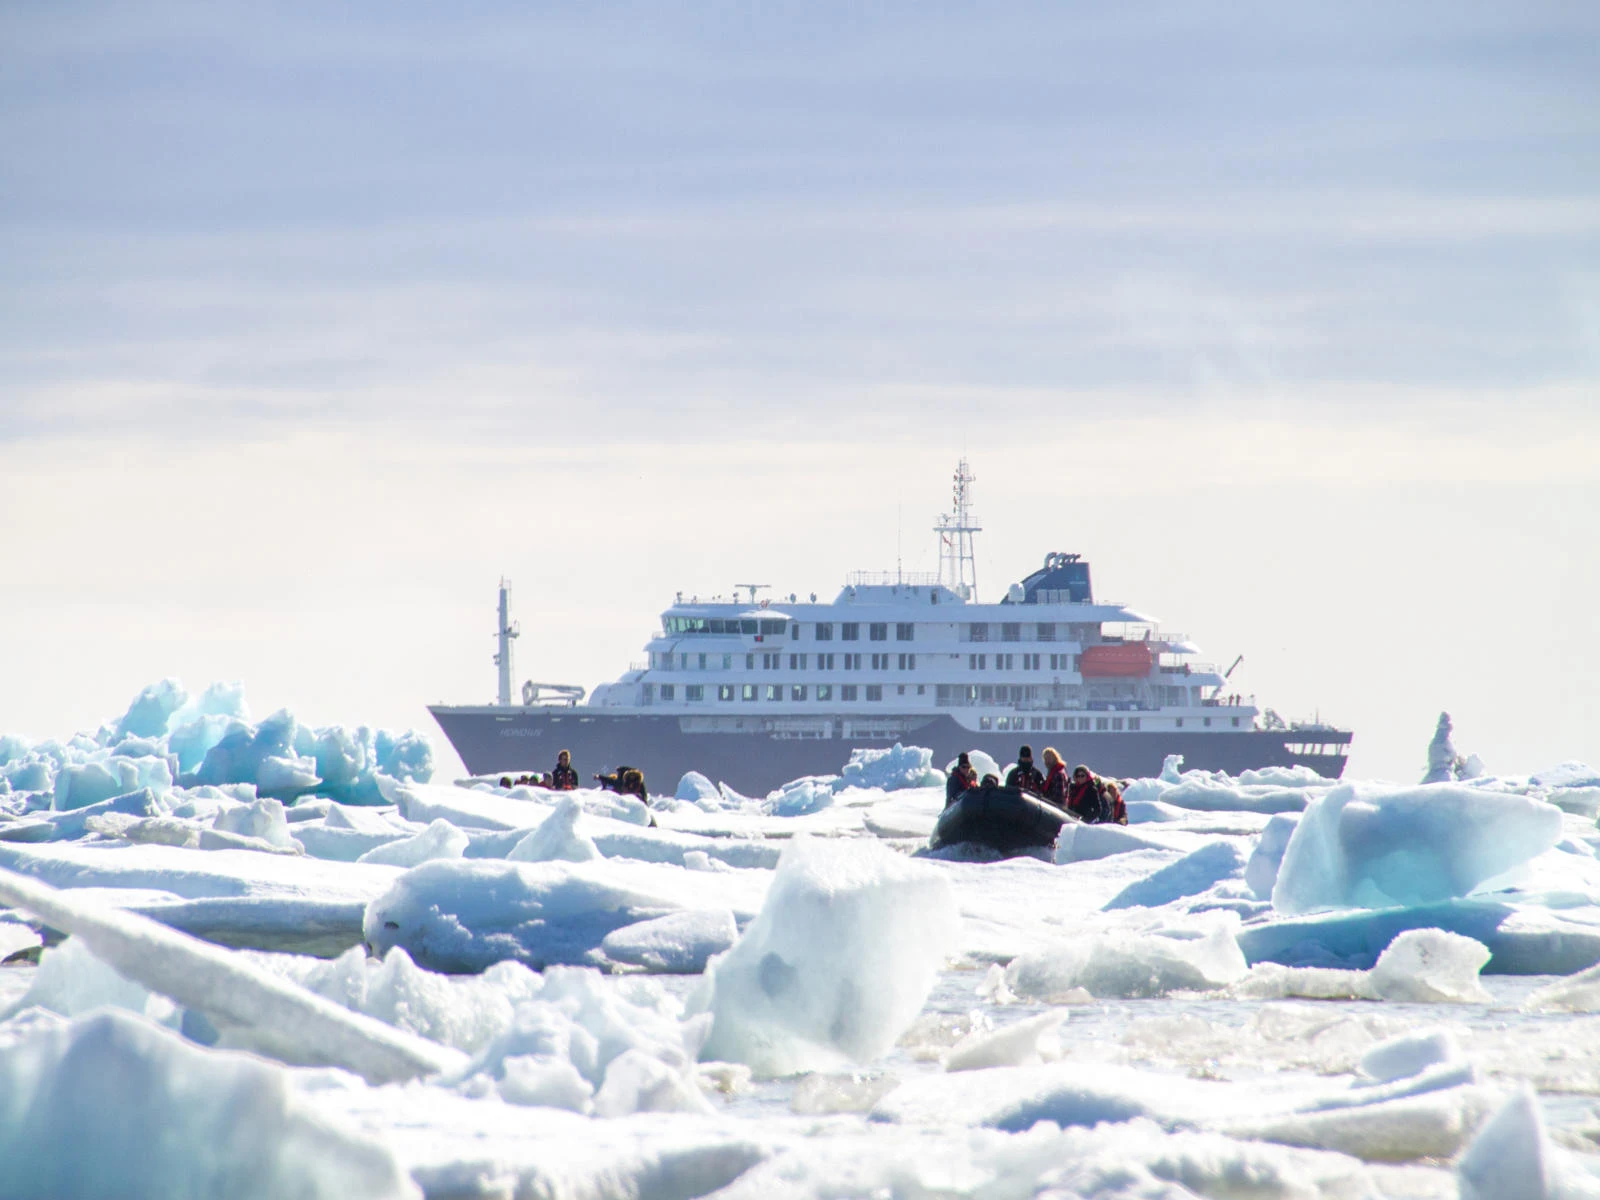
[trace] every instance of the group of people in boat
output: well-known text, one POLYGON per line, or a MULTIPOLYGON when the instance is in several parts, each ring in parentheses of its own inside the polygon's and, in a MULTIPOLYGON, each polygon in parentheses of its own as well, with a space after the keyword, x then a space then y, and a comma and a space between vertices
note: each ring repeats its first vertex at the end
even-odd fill
MULTIPOLYGON (((1004 784, 1045 801, 1087 823, 1129 823, 1119 782, 1094 774, 1085 763, 1077 765, 1069 774, 1062 758, 1053 747, 1043 751, 1044 772, 1034 764, 1031 745, 1020 746, 1016 763, 1006 777, 1004 784)), ((980 780, 967 752, 962 752, 947 780, 947 809, 971 789, 1001 786, 998 777, 989 773, 980 780)))
MULTIPOLYGON (((546 774, 537 773, 525 774, 518 777, 502 776, 499 781, 500 787, 508 789, 515 786, 528 786, 560 791, 574 791, 579 785, 579 777, 571 762, 570 751, 561 749, 554 769, 546 774)), ((592 777, 604 789, 636 797, 648 805, 649 796, 642 771, 630 766, 621 766, 609 774, 597 774, 592 777)))

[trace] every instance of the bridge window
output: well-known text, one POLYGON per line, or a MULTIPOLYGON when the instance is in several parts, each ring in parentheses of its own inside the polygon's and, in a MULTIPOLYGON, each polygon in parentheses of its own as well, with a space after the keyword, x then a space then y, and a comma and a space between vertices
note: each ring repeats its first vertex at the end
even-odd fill
POLYGON ((833 626, 830 621, 829 623, 819 623, 815 625, 814 630, 815 641, 829 641, 833 639, 833 626))
POLYGON ((827 702, 832 700, 832 693, 833 689, 831 684, 818 684, 816 690, 816 697, 819 702, 827 702))
POLYGON ((745 701, 756 701, 758 694, 758 686, 753 684, 746 684, 742 686, 742 699, 745 701))
POLYGON ((797 684, 790 687, 790 699, 793 701, 805 701, 807 697, 807 686, 797 684))
POLYGON ((866 701, 881 701, 883 697, 881 685, 866 685, 866 701))
POLYGON ((987 623, 971 623, 967 627, 969 641, 976 642, 987 642, 989 629, 987 623))
POLYGON ((1055 623, 1038 623, 1036 627, 1036 640, 1043 642, 1052 642, 1056 640, 1056 627, 1055 623))
POLYGON ((782 702, 784 693, 783 685, 779 684, 770 684, 766 686, 765 699, 770 702, 782 702))
POLYGON ((1001 628, 1001 640, 1008 642, 1016 642, 1021 640, 1020 631, 1021 627, 1020 623, 1002 623, 1001 628))
POLYGON ((848 702, 854 702, 857 698, 857 685, 846 684, 841 686, 840 690, 841 694, 841 701, 848 702))
POLYGON ((763 636, 782 635, 786 621, 774 619, 761 619, 759 623, 760 627, 759 631, 763 636))
POLYGON ((900 654, 898 657, 899 670, 914 670, 916 667, 916 654, 900 654))
POLYGON ((718 700, 726 702, 734 700, 735 696, 735 685, 724 684, 718 686, 718 700))
MULTIPOLYGON (((675 685, 671 684, 664 684, 659 687, 660 697, 663 701, 670 701, 675 699, 675 685)), ((648 702, 650 694, 650 685, 646 685, 645 695, 648 702)))
POLYGON ((914 640, 915 624, 908 622, 896 623, 896 640, 903 641, 910 641, 914 640))
POLYGON ((883 641, 887 640, 887 623, 871 623, 869 626, 869 638, 873 641, 883 641))
POLYGON ((1052 732, 1058 730, 1058 718, 1054 717, 1047 717, 1045 720, 1045 730, 1052 732))
POLYGON ((969 669, 976 670, 982 670, 987 668, 987 656, 983 654, 973 654, 969 656, 969 669))
POLYGON ((686 696, 686 700, 690 702, 699 702, 703 701, 704 695, 704 685, 694 684, 696 685, 686 685, 685 690, 686 696))
POLYGON ((1127 726, 1130 731, 1139 731, 1141 727, 1141 718, 1129 718, 1127 722, 1127 726))
POLYGON ((750 635, 758 633, 758 622, 754 618, 740 621, 740 629, 743 634, 750 635))
POLYGON ((1113 731, 1121 731, 1123 728, 1123 718, 1117 717, 1111 719, 1111 726, 1113 731))
POLYGON ((840 631, 841 636, 841 640, 850 641, 859 640, 859 623, 842 623, 840 631))

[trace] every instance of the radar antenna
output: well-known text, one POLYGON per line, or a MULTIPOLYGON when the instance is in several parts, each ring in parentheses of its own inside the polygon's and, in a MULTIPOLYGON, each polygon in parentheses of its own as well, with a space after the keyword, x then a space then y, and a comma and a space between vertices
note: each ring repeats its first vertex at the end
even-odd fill
POLYGON ((934 530, 940 537, 939 581, 966 600, 977 602, 977 586, 973 534, 983 531, 974 521, 971 511, 971 485, 976 480, 963 456, 953 477, 953 512, 941 516, 934 530))
POLYGON ((742 588, 748 589, 750 593, 750 602, 753 607, 757 603, 756 594, 758 589, 769 589, 772 585, 761 583, 735 583, 735 590, 742 588))
POLYGON ((498 617, 498 650, 494 657, 494 661, 498 668, 498 680, 497 703, 501 706, 508 706, 512 704, 511 692, 513 672, 512 640, 520 636, 520 631, 517 625, 510 620, 510 583, 502 577, 499 586, 498 617))

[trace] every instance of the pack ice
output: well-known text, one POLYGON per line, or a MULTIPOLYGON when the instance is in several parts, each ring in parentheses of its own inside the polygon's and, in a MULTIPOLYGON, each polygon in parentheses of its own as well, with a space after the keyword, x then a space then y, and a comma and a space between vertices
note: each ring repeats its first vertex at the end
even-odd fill
POLYGON ((692 772, 651 806, 588 788, 562 795, 487 779, 431 783, 426 740, 352 724, 309 730, 284 712, 254 721, 237 687, 191 694, 165 680, 97 730, 55 742, 0 735, 0 870, 0 1014, 0 1138, 7 1195, 795 1196, 1178 1198, 1569 1197, 1593 1194, 1600 1078, 1600 986, 1591 968, 1600 958, 1600 774, 1576 761, 1518 777, 1482 774, 1449 745, 1450 779, 1429 786, 1330 781, 1296 766, 1227 775, 1168 764, 1126 788, 1131 827, 1068 826, 1052 853, 1001 862, 912 857, 944 809, 943 776, 923 747, 840 748, 838 774, 805 777, 753 798, 692 772), (1572 975, 1523 982, 1493 971, 1572 975))

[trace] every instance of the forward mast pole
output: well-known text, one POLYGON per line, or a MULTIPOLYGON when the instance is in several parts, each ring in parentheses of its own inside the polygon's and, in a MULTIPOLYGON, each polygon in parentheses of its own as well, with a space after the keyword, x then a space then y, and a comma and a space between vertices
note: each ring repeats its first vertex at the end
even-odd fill
POLYGON ((971 507, 972 496, 971 487, 975 480, 967 461, 963 456, 953 477, 952 511, 941 516, 934 530, 940 537, 939 582, 970 602, 977 602, 978 596, 973 535, 982 531, 982 527, 974 523, 971 507))

